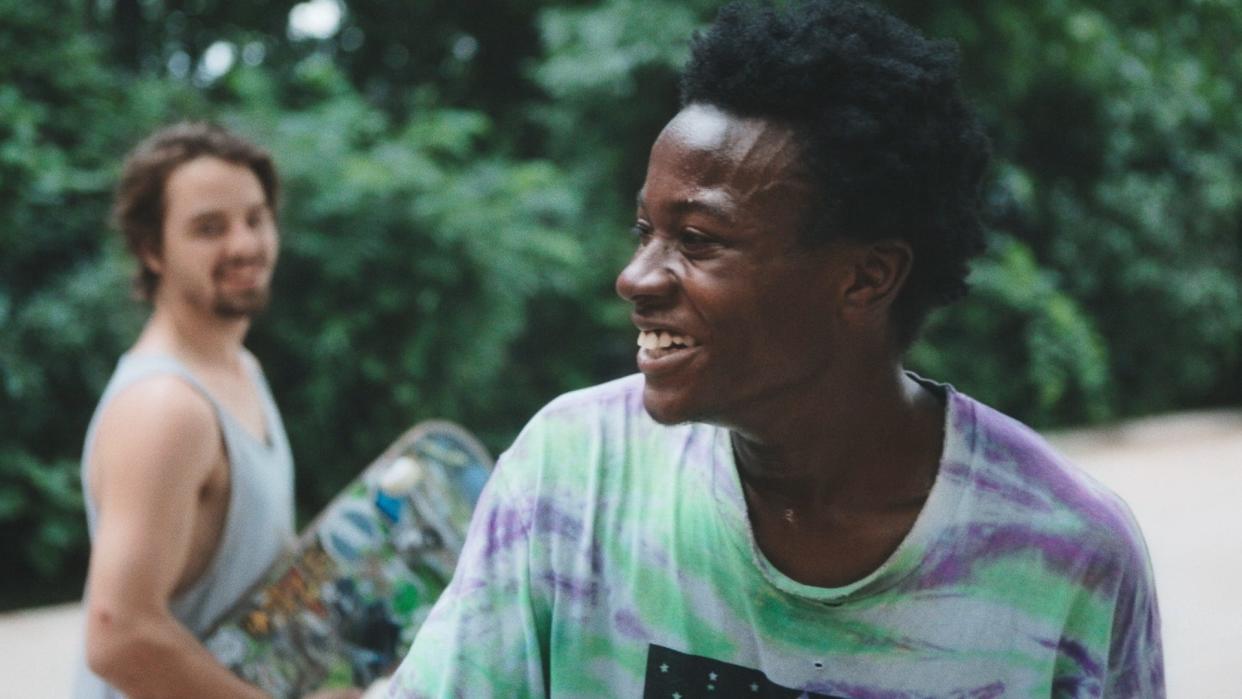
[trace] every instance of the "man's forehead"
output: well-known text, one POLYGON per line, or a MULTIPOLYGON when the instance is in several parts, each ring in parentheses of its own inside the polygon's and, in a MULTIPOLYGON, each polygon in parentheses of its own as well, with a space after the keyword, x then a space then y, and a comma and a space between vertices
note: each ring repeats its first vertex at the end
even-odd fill
POLYGON ((795 132, 791 125, 782 120, 758 116, 739 116, 715 106, 706 104, 691 104, 684 108, 670 120, 661 133, 659 138, 675 138, 685 147, 696 150, 747 149, 758 147, 791 147, 796 145, 795 132))
POLYGON ((775 197, 785 200, 782 205, 802 207, 810 189, 800 155, 800 149, 794 129, 782 122, 758 117, 741 117, 711 105, 693 104, 683 109, 665 126, 653 148, 644 187, 638 194, 638 207, 652 206, 652 196, 657 197, 662 208, 671 207, 685 211, 696 210, 708 213, 736 215, 738 208, 747 208, 775 197))
POLYGON ((184 217, 191 220, 215 217, 227 217, 235 209, 249 214, 261 210, 266 210, 270 208, 266 199, 261 190, 257 194, 253 193, 241 198, 230 198, 224 199, 200 196, 186 196, 170 202, 170 209, 174 206, 181 211, 184 217))
POLYGON ((166 207, 178 209, 188 217, 198 217, 212 213, 223 213, 226 209, 264 207, 268 204, 266 192, 256 174, 247 166, 208 156, 202 156, 182 164, 172 171, 165 182, 166 207))
POLYGON ((697 104, 688 106, 677 114, 666 126, 661 136, 667 135, 675 137, 688 147, 699 150, 710 150, 720 148, 727 144, 731 135, 731 131, 736 125, 736 119, 715 107, 697 104))

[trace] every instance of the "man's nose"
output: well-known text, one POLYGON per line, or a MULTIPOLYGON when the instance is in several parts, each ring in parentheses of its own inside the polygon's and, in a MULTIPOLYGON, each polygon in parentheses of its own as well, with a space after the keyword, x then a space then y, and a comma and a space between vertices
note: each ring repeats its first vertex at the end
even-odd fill
POLYGON ((639 248, 617 277, 615 288, 619 296, 633 303, 643 299, 657 298, 669 295, 675 287, 675 273, 672 265, 674 252, 670 243, 658 239, 654 239, 639 248))
POLYGON ((253 256, 263 251, 265 246, 265 232, 261 226, 251 226, 245 220, 237 222, 230 226, 228 241, 228 250, 232 255, 241 256, 253 256))

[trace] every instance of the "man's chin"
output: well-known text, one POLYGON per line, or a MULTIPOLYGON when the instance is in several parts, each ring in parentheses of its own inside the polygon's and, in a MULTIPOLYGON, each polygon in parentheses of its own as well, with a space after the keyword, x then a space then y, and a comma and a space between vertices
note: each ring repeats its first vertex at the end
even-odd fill
POLYGON ((225 297, 217 298, 213 310, 218 317, 228 320, 240 320, 254 318, 266 310, 269 300, 269 295, 265 293, 255 293, 242 296, 225 297))
POLYGON ((643 398, 644 409, 655 422, 665 425, 674 425, 694 421, 695 415, 690 405, 680 396, 664 391, 653 389, 649 384, 644 387, 643 398))

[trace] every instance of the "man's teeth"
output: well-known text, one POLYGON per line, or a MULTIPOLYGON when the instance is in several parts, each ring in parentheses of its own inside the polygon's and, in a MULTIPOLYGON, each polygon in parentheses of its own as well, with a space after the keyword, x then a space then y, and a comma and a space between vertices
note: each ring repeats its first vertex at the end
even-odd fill
POLYGON ((693 347, 698 344, 694 339, 688 336, 673 334, 666 331, 641 331, 638 337, 637 344, 641 348, 650 350, 659 349, 666 349, 676 345, 687 347, 693 347))

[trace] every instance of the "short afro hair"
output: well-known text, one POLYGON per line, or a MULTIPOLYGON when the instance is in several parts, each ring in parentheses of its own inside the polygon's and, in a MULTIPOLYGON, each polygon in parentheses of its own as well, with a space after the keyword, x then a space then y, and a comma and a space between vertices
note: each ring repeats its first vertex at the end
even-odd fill
POLYGON ((864 241, 901 239, 913 248, 914 264, 892 310, 900 347, 911 345, 931 308, 958 300, 967 290, 968 260, 984 250, 983 231, 979 216, 980 183, 990 156, 990 146, 979 120, 962 95, 958 74, 958 52, 955 43, 928 40, 904 22, 874 7, 845 0, 801 0, 781 9, 769 3, 735 2, 723 8, 710 28, 695 35, 681 82, 682 105, 707 104, 739 116, 775 119, 791 126, 802 148, 802 160, 823 193, 807 234, 810 242, 826 241, 835 236, 864 241))

